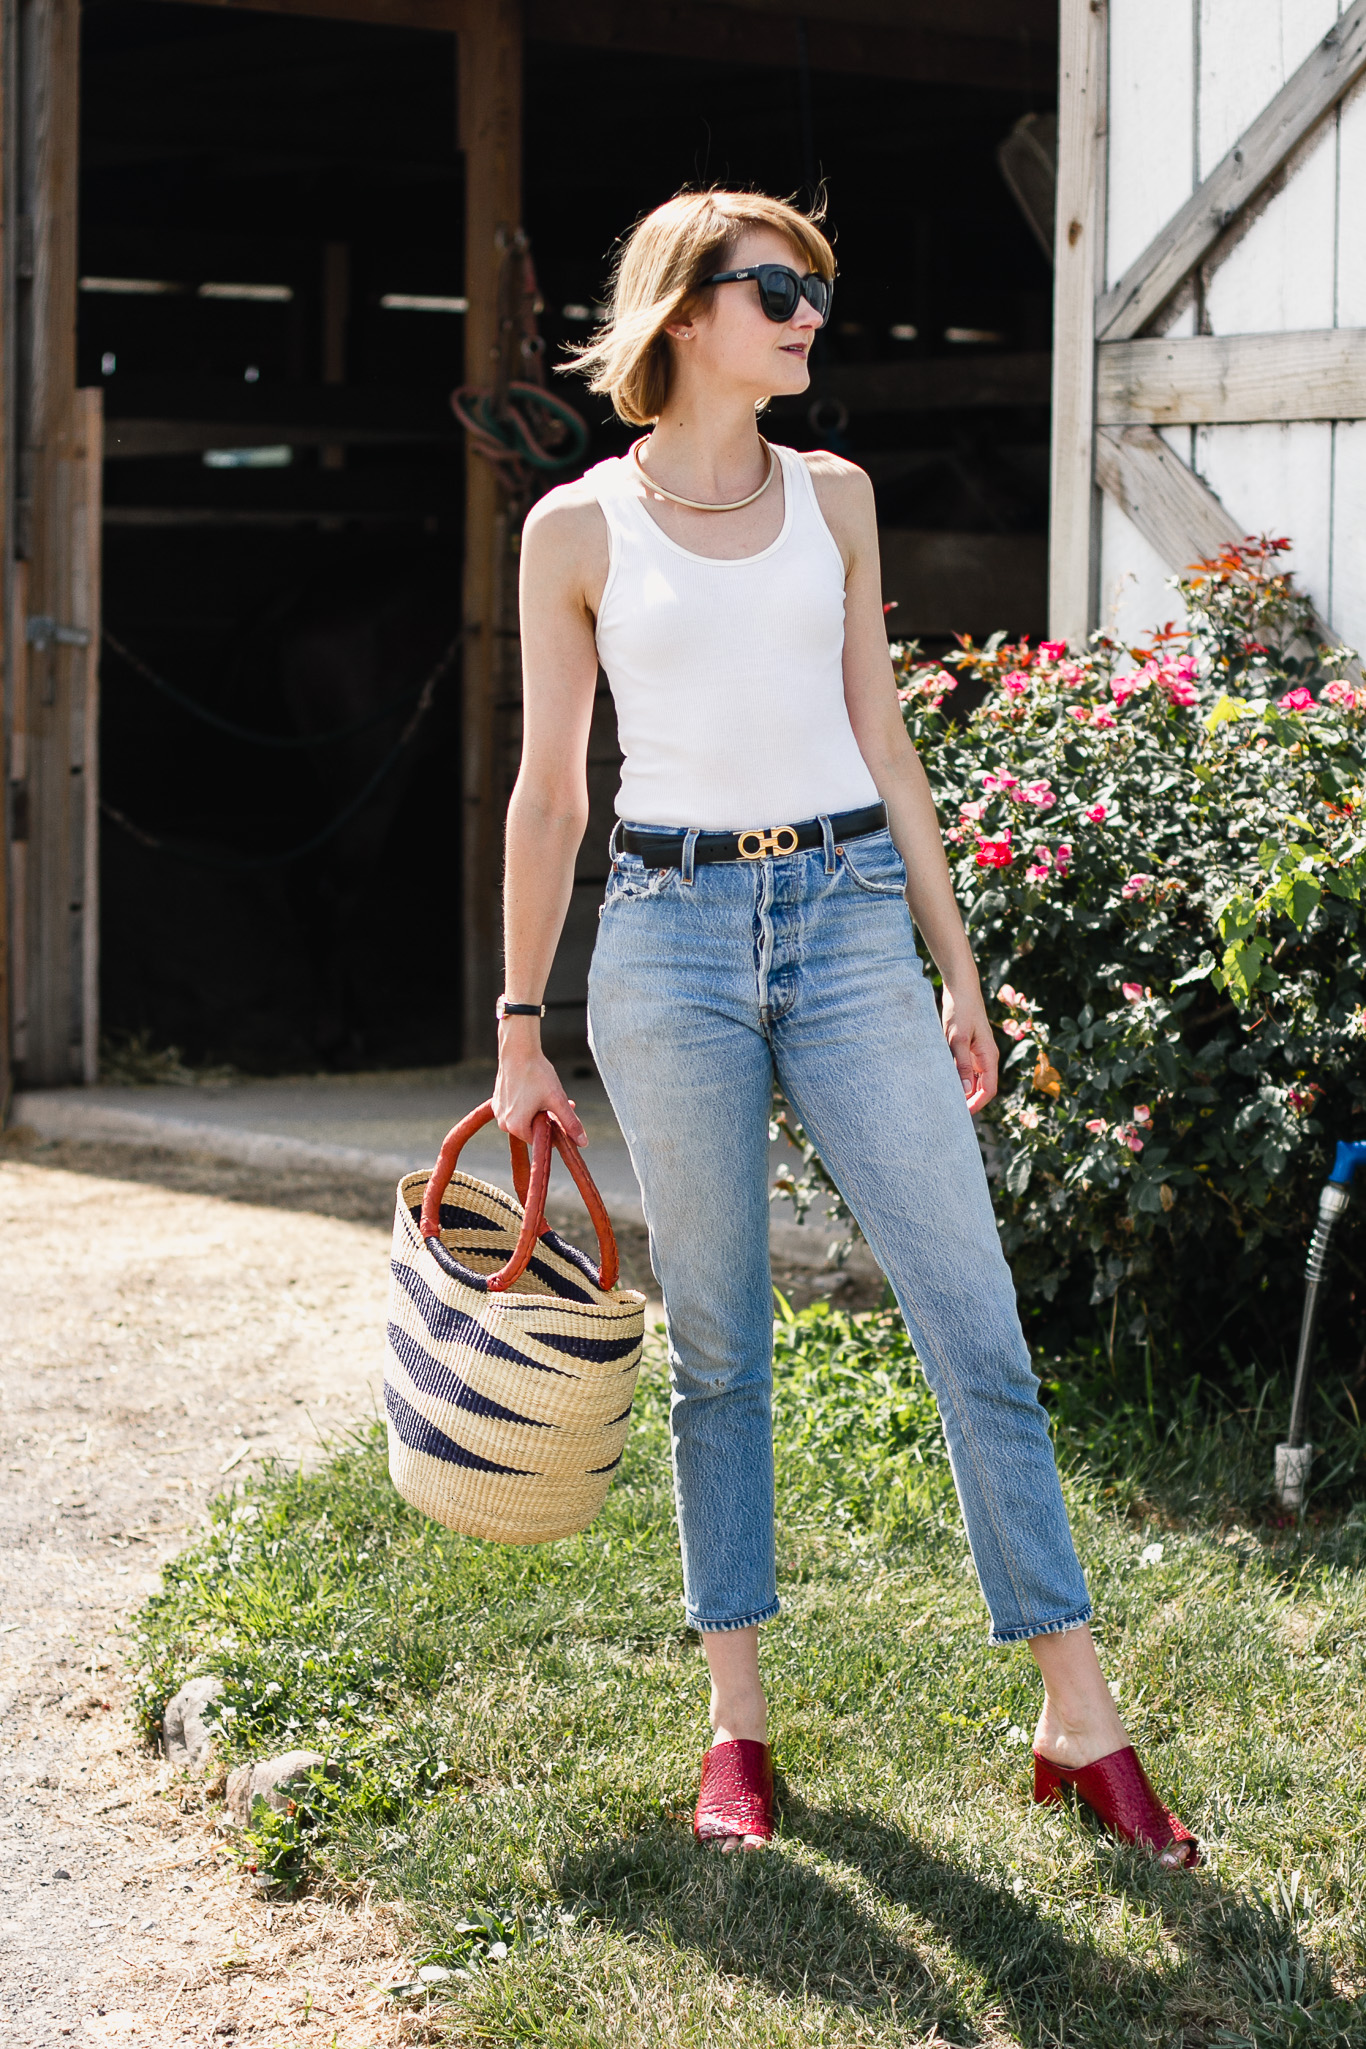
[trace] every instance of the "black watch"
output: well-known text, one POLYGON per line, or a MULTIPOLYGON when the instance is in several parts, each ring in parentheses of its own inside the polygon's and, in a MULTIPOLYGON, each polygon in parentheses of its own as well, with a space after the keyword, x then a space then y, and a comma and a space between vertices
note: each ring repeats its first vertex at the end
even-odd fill
POLYGON ((510 1002, 505 995, 500 995, 496 1004, 496 1016, 499 1020, 511 1016, 533 1016, 543 1019, 547 1011, 544 1003, 532 1004, 510 1002))

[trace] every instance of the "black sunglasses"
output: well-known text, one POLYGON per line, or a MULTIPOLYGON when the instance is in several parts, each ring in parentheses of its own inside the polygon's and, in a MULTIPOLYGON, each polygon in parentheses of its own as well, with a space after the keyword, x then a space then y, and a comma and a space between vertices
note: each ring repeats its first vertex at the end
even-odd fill
POLYGON ((787 265, 766 263, 751 267, 715 274, 700 281, 704 285, 753 280, 757 283, 762 310, 770 320, 778 323, 790 321, 803 297, 819 313, 822 327, 828 322, 833 299, 833 281, 815 272, 802 276, 787 265))

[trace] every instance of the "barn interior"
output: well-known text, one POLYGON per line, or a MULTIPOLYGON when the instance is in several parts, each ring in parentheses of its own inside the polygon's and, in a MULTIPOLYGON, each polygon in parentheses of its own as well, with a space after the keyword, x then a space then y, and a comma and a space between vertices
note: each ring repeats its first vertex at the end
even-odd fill
MULTIPOLYGON (((434 30, 143 0, 87 0, 82 48, 77 382, 101 387, 105 414, 101 795, 101 1007, 104 1031, 258 1072, 428 1064, 467 1053, 468 943, 462 931, 462 584, 469 454, 448 397, 466 378, 465 160, 459 119, 459 38, 434 30)), ((954 630, 1040 632, 1045 600, 1051 263, 997 155, 1024 117, 1042 134, 1054 101, 1054 10, 1031 0, 974 0, 930 58, 896 26, 926 9, 865 0, 849 12, 898 31, 842 44, 777 9, 697 8, 661 42, 654 9, 530 8, 523 71, 522 215, 538 273, 548 363, 590 330, 622 228, 685 182, 826 194, 841 272, 809 399, 775 406, 768 431, 796 447, 835 447, 870 469, 877 492, 892 632, 941 648, 954 630)), ((552 1001, 552 1043, 583 1044, 583 982, 614 785, 614 742, 606 698, 594 746, 593 816, 552 1001)), ((630 439, 601 402, 555 378, 586 418, 588 463, 623 451, 630 439)), ((504 790, 515 765, 515 718, 499 754, 504 790)))

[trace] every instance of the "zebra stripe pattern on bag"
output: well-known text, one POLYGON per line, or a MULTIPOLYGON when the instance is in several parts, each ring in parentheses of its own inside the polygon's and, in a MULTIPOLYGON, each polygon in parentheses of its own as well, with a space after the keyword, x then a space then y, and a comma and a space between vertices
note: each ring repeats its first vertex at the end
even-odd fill
POLYGON ((506 1262, 521 1229, 522 1207, 502 1191, 457 1171, 440 1208, 441 1237, 428 1247, 418 1228, 427 1174, 408 1175, 399 1186, 394 1229, 385 1373, 391 1475, 403 1498, 451 1528, 507 1542, 547 1541, 583 1529, 598 1511, 623 1454, 640 1362, 645 1297, 632 1289, 600 1290, 592 1260, 553 1231, 545 1231, 514 1290, 490 1295, 486 1279, 506 1262))

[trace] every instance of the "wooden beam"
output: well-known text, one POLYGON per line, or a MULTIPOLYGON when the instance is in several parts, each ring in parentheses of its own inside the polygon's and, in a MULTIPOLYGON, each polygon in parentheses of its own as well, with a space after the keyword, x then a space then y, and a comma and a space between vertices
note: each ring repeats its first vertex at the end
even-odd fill
POLYGON ((1098 500, 1094 479, 1094 305, 1102 269, 1105 210, 1107 31, 1105 0, 1062 0, 1059 75, 1059 118, 1054 311, 1053 405, 1050 504, 1049 631, 1052 638, 1083 644, 1094 622, 1097 598, 1098 500))
POLYGON ((1333 329, 1210 337, 1153 338, 1102 344, 1097 351, 1097 420, 1100 425, 1169 424, 1366 419, 1366 329, 1333 329))
POLYGON ((1179 569, 1220 552, 1226 545, 1244 538, 1244 532, 1205 483, 1171 451, 1152 427, 1136 426, 1123 429, 1103 428, 1096 438, 1096 478, 1171 569, 1179 569))
MULTIPOLYGON (((487 1056, 496 1050, 495 1001, 501 988, 503 836, 507 794, 502 738, 505 708, 517 689, 514 535, 500 483, 491 465, 471 451, 466 458, 462 747, 462 847, 463 1057, 487 1056)), ((465 292, 467 298, 465 380, 477 388, 497 382, 505 342, 500 319, 500 284, 508 238, 521 223, 522 9, 519 0, 486 0, 469 17, 459 42, 460 130, 466 165, 465 292)))
MULTIPOLYGON (((1096 478, 1171 569, 1178 572, 1245 538, 1245 532, 1208 485, 1176 456, 1151 426, 1133 426, 1125 428, 1102 428, 1096 437, 1096 478)), ((1320 644, 1336 645, 1339 637, 1316 611, 1312 616, 1312 632, 1320 644)))
POLYGON ((1366 0, 1356 0, 1194 193, 1112 287, 1097 299, 1095 329, 1098 339, 1122 341, 1136 337, 1247 206, 1366 71, 1366 0))
POLYGON ((14 545, 23 575, 11 578, 8 630, 12 690, 16 704, 11 763, 22 828, 23 943, 15 989, 14 1048, 26 1083, 49 1084, 93 1079, 97 1058, 97 936, 91 886, 95 871, 94 647, 98 637, 98 408, 75 390, 79 20, 78 0, 21 0, 14 165, 20 234, 14 307, 16 487, 14 545))

